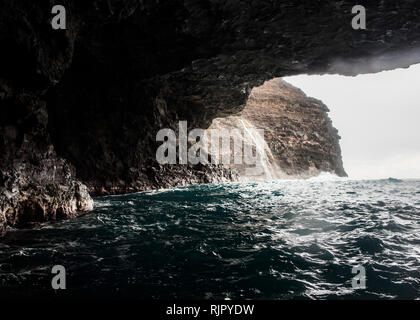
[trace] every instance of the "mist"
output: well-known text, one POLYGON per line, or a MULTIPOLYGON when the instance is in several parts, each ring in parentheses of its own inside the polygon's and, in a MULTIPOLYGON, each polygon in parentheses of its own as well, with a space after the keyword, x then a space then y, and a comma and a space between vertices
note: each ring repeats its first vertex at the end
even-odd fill
POLYGON ((302 75, 283 78, 288 82, 301 89, 309 96, 322 100, 330 110, 329 114, 342 139, 340 143, 342 150, 344 166, 350 178, 360 179, 405 178, 420 178, 420 65, 414 65, 406 69, 399 69, 372 74, 367 74, 351 77, 336 75, 324 75, 320 76, 302 75))

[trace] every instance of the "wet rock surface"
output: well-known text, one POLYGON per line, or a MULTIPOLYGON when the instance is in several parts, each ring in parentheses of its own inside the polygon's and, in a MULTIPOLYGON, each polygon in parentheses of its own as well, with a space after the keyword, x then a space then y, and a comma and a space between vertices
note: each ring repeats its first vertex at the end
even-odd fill
POLYGON ((59 220, 74 217, 93 208, 93 202, 88 192, 87 187, 75 178, 75 170, 67 161, 57 156, 51 143, 48 138, 47 129, 48 114, 46 109, 45 102, 37 99, 30 95, 21 95, 16 99, 12 98, 4 99, 1 110, 0 143, 0 210, 1 234, 5 232, 6 224, 13 227, 27 227, 37 223, 53 220, 59 220))
MULTIPOLYGON (((244 107, 251 89, 273 78, 302 73, 340 73, 349 75, 407 66, 420 61, 418 50, 420 46, 420 3, 416 1, 366 1, 368 30, 356 31, 350 28, 352 1, 158 1, 151 0, 61 1, 68 13, 67 30, 52 30, 51 25, 51 1, 0 0, 0 65, 1 201, 0 224, 18 225, 33 221, 53 219, 72 216, 77 210, 89 208, 91 201, 85 190, 84 184, 92 194, 120 193, 174 185, 232 178, 236 174, 220 167, 198 168, 158 168, 155 159, 156 144, 155 135, 160 128, 175 128, 179 120, 187 120, 190 128, 207 128, 215 117, 224 117, 240 112, 244 107)), ((298 164, 289 165, 293 172, 298 164)))

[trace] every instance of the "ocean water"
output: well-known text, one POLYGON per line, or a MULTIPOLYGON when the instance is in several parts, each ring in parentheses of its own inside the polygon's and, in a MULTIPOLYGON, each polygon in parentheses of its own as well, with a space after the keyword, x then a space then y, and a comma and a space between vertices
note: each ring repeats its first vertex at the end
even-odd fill
POLYGON ((162 299, 420 299, 420 181, 396 179, 361 181, 336 178, 250 183, 211 184, 101 198, 96 199, 94 211, 78 219, 46 224, 30 230, 12 230, 0 242, 0 295, 11 297, 45 297, 162 299), (55 265, 64 265, 67 273, 67 289, 57 292, 51 289, 51 268, 55 265), (366 269, 366 289, 352 288, 352 267, 361 265, 366 269))

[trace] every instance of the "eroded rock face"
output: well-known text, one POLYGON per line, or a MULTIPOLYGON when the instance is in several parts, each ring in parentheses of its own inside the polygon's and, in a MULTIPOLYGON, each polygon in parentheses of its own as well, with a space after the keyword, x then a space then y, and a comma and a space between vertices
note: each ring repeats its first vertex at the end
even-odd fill
POLYGON ((134 191, 179 183, 207 182, 210 176, 220 180, 235 174, 216 167, 207 168, 206 175, 201 168, 158 168, 155 159, 155 135, 160 128, 175 128, 179 120, 188 120, 190 128, 207 128, 215 117, 224 117, 241 111, 252 88, 272 78, 295 74, 333 72, 353 74, 406 66, 420 61, 418 50, 420 46, 420 3, 416 1, 366 1, 368 16, 368 31, 356 31, 350 28, 352 1, 250 1, 130 0, 86 1, 64 0, 60 3, 66 7, 68 15, 67 30, 53 30, 50 24, 52 2, 45 0, 0 0, 0 77, 1 187, 2 193, 0 221, 20 221, 15 212, 35 212, 28 215, 53 219, 57 211, 74 212, 74 207, 88 208, 90 200, 81 184, 86 184, 90 191, 98 194, 134 191), (17 208, 25 199, 33 199, 35 203, 25 204, 23 211, 17 208), (9 191, 12 185, 18 186, 19 192, 9 191))
MULTIPOLYGON (((328 107, 319 100, 307 96, 299 89, 278 78, 266 82, 262 85, 253 89, 243 111, 235 115, 227 117, 214 119, 207 132, 210 141, 213 130, 226 130, 223 132, 229 133, 232 141, 239 138, 244 147, 246 145, 256 151, 256 145, 255 136, 260 134, 255 130, 264 130, 264 143, 259 146, 265 151, 260 161, 265 163, 257 163, 261 170, 250 170, 247 174, 247 168, 255 167, 248 164, 244 161, 240 164, 234 164, 234 147, 227 151, 227 155, 230 159, 229 167, 238 171, 241 180, 291 179, 312 177, 326 171, 341 176, 346 176, 342 161, 338 132, 333 126, 328 114, 328 107), (240 134, 233 135, 234 130, 240 134), (249 129, 254 131, 248 135, 249 129)), ((224 152, 220 152, 221 160, 224 152)))
POLYGON ((265 138, 278 166, 288 175, 299 177, 309 177, 322 172, 330 172, 340 176, 347 176, 343 167, 338 131, 333 127, 332 122, 328 115, 329 108, 319 100, 307 96, 297 88, 280 79, 273 79, 262 86, 254 88, 242 113, 242 117, 249 120, 258 128, 264 129, 265 138))
POLYGON ((67 161, 57 156, 52 145, 49 140, 47 130, 48 115, 44 102, 30 95, 23 94, 17 98, 7 98, 3 100, 0 123, 0 219, 3 234, 7 224, 14 227, 24 227, 41 222, 64 219, 76 216, 82 212, 93 209, 93 202, 87 191, 87 187, 76 179, 74 169, 67 161))

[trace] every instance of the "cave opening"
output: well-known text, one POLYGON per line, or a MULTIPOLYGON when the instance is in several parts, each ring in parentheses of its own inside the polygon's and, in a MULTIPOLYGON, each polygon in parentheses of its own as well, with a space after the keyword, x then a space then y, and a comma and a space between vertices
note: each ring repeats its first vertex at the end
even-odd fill
POLYGON ((420 178, 420 169, 418 165, 420 161, 420 132, 418 128, 418 120, 420 116, 418 81, 420 77, 420 65, 416 64, 404 69, 397 69, 370 74, 363 74, 352 77, 336 75, 302 75, 283 78, 288 82, 300 88, 307 94, 322 100, 330 110, 329 115, 341 138, 340 142, 343 155, 344 166, 350 178, 361 179, 385 179, 390 177, 403 178, 420 178))
MULTIPOLYGON (((416 148, 420 139, 414 122, 418 117, 416 82, 420 72, 420 65, 414 65, 409 68, 354 76, 326 75, 300 75, 273 79, 263 82, 249 90, 243 107, 231 107, 228 99, 224 103, 231 109, 227 112, 207 108, 199 98, 186 93, 175 95, 175 88, 153 82, 143 86, 129 89, 137 92, 128 99, 111 91, 100 90, 92 96, 99 96, 102 100, 79 98, 85 96, 86 84, 94 81, 80 82, 80 87, 74 84, 76 79, 81 79, 87 75, 97 78, 95 71, 81 73, 76 64, 66 75, 60 86, 53 90, 54 96, 48 103, 50 132, 56 151, 75 165, 78 177, 88 185, 91 194, 125 193, 152 188, 211 182, 236 181, 255 181, 310 178, 324 173, 330 173, 339 177, 364 178, 385 178, 392 177, 409 178, 420 176, 417 164, 420 157, 416 148), (249 169, 246 164, 236 165, 233 157, 229 164, 216 167, 211 165, 161 166, 156 160, 155 155, 159 144, 155 139, 156 133, 163 128, 175 128, 177 122, 188 119, 188 129, 198 128, 210 130, 238 129, 245 132, 250 128, 265 131, 262 138, 257 134, 240 143, 253 146, 255 152, 262 149, 261 173, 248 175, 245 171, 249 169), (71 90, 67 90, 67 82, 71 84, 71 90), (78 106, 78 112, 74 112, 74 106, 78 106)), ((371 60, 370 65, 377 65, 371 60)))
POLYGON ((280 78, 274 78, 257 87, 253 88, 242 111, 233 115, 214 119, 209 130, 230 130, 234 129, 245 132, 241 141, 244 146, 251 146, 257 150, 263 150, 263 155, 259 157, 259 161, 255 166, 264 169, 254 172, 248 173, 249 167, 245 164, 229 166, 238 171, 240 181, 259 181, 283 179, 297 179, 313 177, 323 173, 330 173, 342 177, 347 176, 342 163, 338 132, 334 127, 328 115, 328 108, 323 102, 305 95, 301 90, 280 78))

